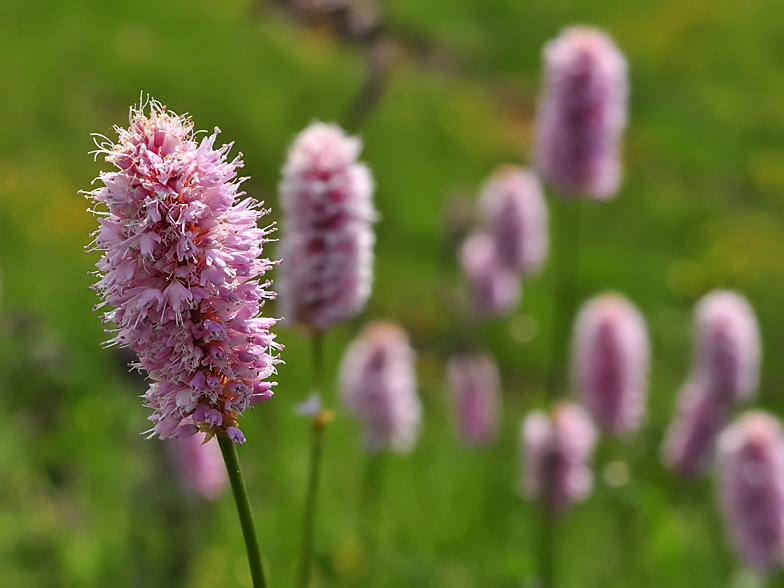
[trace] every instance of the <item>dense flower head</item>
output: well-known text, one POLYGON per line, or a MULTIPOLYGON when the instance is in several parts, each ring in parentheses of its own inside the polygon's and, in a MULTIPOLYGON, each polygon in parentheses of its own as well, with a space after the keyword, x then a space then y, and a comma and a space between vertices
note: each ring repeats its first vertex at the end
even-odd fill
POLYGON ((216 439, 207 439, 204 433, 199 432, 195 435, 185 438, 174 438, 167 446, 181 486, 186 493, 207 500, 215 500, 224 492, 228 484, 228 477, 225 464, 216 439))
POLYGON ((683 476, 694 476, 705 471, 712 463, 717 439, 729 416, 729 408, 726 403, 717 402, 700 381, 689 381, 684 385, 679 394, 675 415, 666 434, 662 449, 662 458, 665 464, 683 476))
POLYGON ((418 436, 421 417, 421 405, 416 391, 415 354, 409 343, 407 333, 396 325, 385 321, 376 321, 366 326, 361 333, 347 348, 340 367, 339 383, 344 404, 361 422, 364 429, 364 441, 367 448, 374 452, 386 450, 407 451, 413 447, 418 436))
POLYGON ((581 401, 591 414, 595 422, 602 428, 616 434, 634 431, 640 424, 645 410, 650 352, 646 325, 643 317, 633 304, 623 297, 614 293, 605 293, 586 302, 577 317, 574 329, 572 362, 574 386, 581 401))
POLYGON ((531 498, 541 500, 550 513, 562 513, 574 504, 584 499, 589 495, 593 485, 593 475, 591 467, 592 454, 596 439, 596 432, 590 417, 577 405, 564 402, 555 406, 550 414, 537 410, 529 414, 523 422, 521 435, 523 462, 522 489, 531 498))
POLYGON ((699 301, 696 310, 695 340, 696 349, 694 378, 702 380, 716 400, 736 401, 750 399, 756 391, 759 378, 761 348, 758 325, 752 307, 744 297, 732 291, 718 290, 708 294, 699 301))
POLYGON ((537 168, 544 178, 565 195, 583 195, 599 199, 611 198, 618 189, 620 178, 619 143, 627 118, 628 85, 626 60, 610 38, 602 31, 588 27, 570 27, 544 47, 544 87, 537 116, 535 154, 537 168))
POLYGON ((494 441, 498 433, 501 400, 500 389, 500 377, 498 365, 490 355, 479 353, 457 353, 450 357, 447 363, 447 377, 455 406, 458 428, 461 438, 468 446, 484 446, 494 441))
POLYGON ((718 444, 719 486, 726 525, 735 547, 742 560, 749 566, 761 571, 780 566, 784 560, 784 443, 780 421, 766 412, 757 410, 746 413, 722 433, 718 444))
POLYGON ((279 255, 287 261, 281 268, 279 287, 283 317, 319 332, 352 317, 362 310, 371 292, 374 233, 371 225, 377 217, 372 202, 374 185, 370 171, 366 165, 356 160, 363 146, 358 138, 346 136, 340 127, 316 122, 304 130, 295 140, 289 151, 280 186, 280 200, 284 215, 279 255))
POLYGON ((147 116, 144 104, 131 109, 129 129, 114 127, 119 136, 116 145, 107 139, 97 149, 117 171, 101 172, 98 180, 104 184, 86 195, 95 205, 103 205, 93 247, 104 254, 97 264, 99 281, 94 286, 105 304, 115 308, 104 313, 103 323, 114 323, 113 337, 106 344, 132 348, 139 356, 138 368, 147 371, 152 382, 144 397, 148 406, 154 410, 150 435, 164 438, 190 436, 200 429, 208 434, 225 433, 236 443, 245 442, 237 418, 249 406, 270 397, 273 383, 264 380, 275 373, 278 346, 269 330, 277 320, 260 316, 260 305, 275 294, 260 279, 274 263, 259 257, 273 227, 257 228, 256 221, 267 212, 252 198, 242 198, 237 170, 243 165, 240 156, 227 161, 230 145, 214 146, 219 129, 197 141, 191 118, 176 115, 157 102, 151 100, 147 116))
POLYGON ((547 256, 549 247, 548 226, 548 212, 541 185, 535 174, 523 168, 512 166, 502 166, 492 175, 483 188, 480 198, 481 208, 490 236, 494 239, 499 261, 503 266, 526 275, 540 270, 547 256))
POLYGON ((492 316, 504 315, 512 311, 520 302, 522 290, 519 275, 499 262, 495 241, 487 233, 475 233, 466 238, 460 250, 460 262, 467 282, 469 297, 474 311, 481 315, 492 316))

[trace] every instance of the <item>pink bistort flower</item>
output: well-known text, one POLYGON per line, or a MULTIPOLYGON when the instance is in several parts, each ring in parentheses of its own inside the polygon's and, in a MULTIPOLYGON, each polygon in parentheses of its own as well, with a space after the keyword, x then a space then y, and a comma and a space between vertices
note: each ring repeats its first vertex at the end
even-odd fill
POLYGON ((511 312, 520 302, 522 289, 519 275, 502 264, 498 257, 495 241, 486 233, 476 233, 466 238, 460 250, 460 261, 467 284, 467 288, 472 309, 482 316, 499 316, 511 312))
POLYGON ((544 47, 544 87, 539 105, 536 124, 535 162, 544 179, 565 195, 582 195, 598 199, 610 199, 618 189, 620 178, 619 144, 627 118, 628 85, 626 60, 610 38, 600 30, 588 27, 574 27, 566 29, 544 47))
POLYGON ((217 441, 213 439, 205 441, 206 435, 200 432, 193 436, 185 438, 173 438, 167 446, 181 486, 185 492, 206 500, 215 500, 224 492, 228 484, 228 477, 225 464, 217 441))
POLYGON ((449 386, 452 393, 460 436, 467 445, 476 446, 484 446, 494 441, 498 433, 498 424, 500 413, 501 396, 500 391, 500 375, 497 363, 489 355, 478 353, 458 353, 450 356, 446 367, 449 386))
POLYGON ((370 171, 366 165, 356 160, 363 146, 358 138, 346 136, 339 126, 315 122, 304 130, 295 140, 289 151, 280 186, 280 200, 284 215, 279 255, 287 261, 281 268, 279 287, 282 314, 287 320, 304 325, 316 331, 323 331, 335 324, 351 318, 362 310, 371 292, 374 236, 372 225, 376 218, 372 200, 374 185, 370 171))
POLYGON ((191 118, 176 115, 157 102, 151 100, 149 117, 144 111, 145 104, 131 109, 129 129, 114 127, 119 136, 116 145, 107 139, 97 149, 117 171, 101 172, 98 179, 104 185, 86 194, 95 204, 103 206, 93 248, 104 252, 97 266, 99 279, 94 288, 111 309, 103 314, 103 322, 116 325, 107 344, 131 347, 139 356, 138 368, 146 370, 152 382, 144 397, 148 406, 154 410, 150 435, 165 438, 190 436, 200 429, 208 434, 225 433, 236 443, 245 442, 237 419, 247 407, 270 397, 273 383, 265 380, 275 372, 279 348, 269 330, 277 321, 260 315, 260 306, 275 295, 261 278, 274 263, 259 257, 272 227, 258 228, 255 222, 267 212, 252 198, 241 199, 237 169, 243 165, 239 156, 228 162, 227 156, 232 144, 214 148, 219 129, 197 141, 191 118))
POLYGON ((573 342, 573 376, 574 386, 581 401, 600 427, 615 434, 626 433, 637 429, 644 414, 647 395, 647 382, 650 352, 646 325, 643 317, 633 304, 619 294, 606 293, 589 300, 580 311, 575 322, 573 342))
POLYGON ((733 402, 750 399, 756 391, 759 379, 761 347, 758 325, 752 308, 744 296, 728 290, 716 290, 703 297, 696 306, 695 342, 696 352, 693 378, 702 382, 717 401, 733 402))
POLYGON ((688 381, 679 393, 675 416, 666 434, 662 448, 662 458, 665 464, 683 476, 694 476, 703 472, 712 463, 717 439, 729 416, 729 406, 725 403, 716 401, 705 387, 698 381, 688 381))
POLYGON ((590 494, 593 484, 591 462, 596 436, 595 428, 589 416, 578 405, 562 402, 555 406, 550 414, 537 410, 529 414, 523 422, 521 434, 523 464, 522 489, 529 498, 541 500, 549 513, 560 514, 590 494))
POLYGON ((495 171, 483 188, 480 198, 481 209, 490 235, 495 242, 499 262, 507 268, 524 275, 534 273, 540 269, 546 259, 549 247, 547 206, 539 180, 532 172, 516 166, 504 166, 495 171))
POLYGON ((421 405, 417 393, 416 376, 414 366, 415 354, 409 343, 407 333, 396 325, 385 321, 376 321, 366 326, 357 338, 347 348, 340 367, 339 383, 344 404, 361 422, 364 429, 364 441, 367 448, 373 452, 386 450, 407 451, 413 447, 418 436, 421 417, 421 405))
POLYGON ((781 566, 784 561, 784 443, 781 425, 778 419, 766 412, 757 410, 745 413, 721 434, 718 444, 719 483, 721 502, 728 532, 741 559, 749 566, 761 571, 781 566))

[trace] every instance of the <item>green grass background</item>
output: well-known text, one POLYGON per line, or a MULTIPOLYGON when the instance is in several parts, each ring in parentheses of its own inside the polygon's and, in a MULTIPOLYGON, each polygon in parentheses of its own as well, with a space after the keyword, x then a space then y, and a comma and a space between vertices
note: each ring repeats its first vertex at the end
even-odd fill
MULTIPOLYGON (((387 91, 361 128, 367 160, 377 181, 378 237, 374 292, 364 316, 329 333, 325 359, 331 383, 344 347, 368 318, 393 318, 410 331, 416 350, 425 421, 420 441, 413 453, 388 460, 375 587, 497 588, 526 585, 536 570, 533 507, 517 496, 519 422, 539 402, 548 357, 553 285, 551 268, 525 285, 525 300, 514 319, 488 322, 474 338, 500 358, 504 383, 504 430, 497 447, 472 452, 455 443, 443 381, 443 361, 464 339, 450 310, 459 278, 442 211, 456 193, 473 194, 497 164, 528 162, 543 43, 568 24, 585 23, 607 28, 629 59, 632 91, 623 188, 615 201, 585 207, 579 286, 581 299, 608 288, 625 292, 648 318, 654 353, 647 425, 628 442, 601 441, 594 494, 558 527, 559 586, 564 588, 758 586, 759 580, 740 570, 726 543, 711 477, 684 484, 661 466, 658 451, 677 389, 690 367, 692 304, 713 287, 735 287, 750 297, 761 322, 765 354, 759 405, 781 415, 784 266, 784 7, 779 0, 530 0, 388 0, 384 17, 392 29, 426 41, 450 58, 423 60, 404 52, 391 70, 387 91), (629 463, 631 480, 620 488, 607 485, 601 472, 615 459, 629 463), (525 344, 513 336, 514 324, 536 329, 525 344)), ((279 170, 291 139, 312 120, 342 120, 363 82, 365 53, 323 28, 305 28, 265 4, 239 0, 140 0, 133 2, 6 0, 0 3, 0 273, 0 585, 11 587, 229 587, 250 585, 236 511, 229 496, 212 505, 182 499, 159 443, 139 438, 147 413, 138 397, 144 386, 125 371, 125 359, 98 347, 103 335, 88 274, 97 258, 82 252, 96 224, 80 194, 106 164, 92 161, 90 132, 111 134, 143 92, 194 118, 197 128, 219 128, 244 154, 247 192, 271 205, 277 219, 279 170)), ((243 419, 248 443, 240 449, 273 587, 289 586, 300 540, 309 423, 291 411, 308 394, 308 341, 293 328, 277 329, 285 347, 276 396, 243 419)), ((317 586, 357 585, 357 505, 365 459, 354 422, 341 411, 327 433, 317 532, 317 586)))

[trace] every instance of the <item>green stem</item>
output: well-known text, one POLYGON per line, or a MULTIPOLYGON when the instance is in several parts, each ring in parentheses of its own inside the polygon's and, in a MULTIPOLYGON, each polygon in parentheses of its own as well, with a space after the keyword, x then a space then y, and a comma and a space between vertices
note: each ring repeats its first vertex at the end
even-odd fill
MULTIPOLYGON (((549 366, 544 392, 544 404, 548 407, 558 398, 564 394, 566 378, 569 334, 577 301, 577 278, 579 262, 580 211, 582 204, 579 200, 572 202, 557 198, 554 210, 558 215, 558 245, 554 261, 554 304, 552 320, 551 351, 549 366)), ((544 504, 540 534, 540 576, 542 588, 555 588, 555 523, 553 515, 544 504)))
MULTIPOLYGON (((310 577, 314 546, 314 533, 316 506, 319 482, 323 440, 323 432, 326 422, 323 413, 314 416, 311 432, 310 464, 300 557, 300 565, 297 585, 301 588, 307 588, 310 577)), ((312 359, 312 383, 314 391, 320 391, 323 367, 323 333, 317 332, 313 334, 312 343, 313 352, 312 359)))
POLYGON ((540 539, 540 584, 541 588, 553 588, 555 584, 555 526, 552 513, 546 508, 542 508, 542 523, 540 539))
POLYGON ((553 208, 558 212, 558 246, 554 261, 554 304, 552 318, 551 347, 550 363, 545 387, 545 405, 549 404, 562 394, 565 380, 567 349, 571 324, 576 305, 580 222, 581 201, 567 202, 556 198, 557 205, 553 208))
POLYGON ((301 550, 299 580, 297 585, 302 588, 306 588, 309 584, 311 565, 313 557, 313 540, 315 516, 320 469, 324 423, 317 416, 313 423, 311 440, 310 467, 308 487, 303 528, 303 534, 301 550))
POLYGON ((217 438, 227 469, 239 515, 242 530, 246 545, 250 570, 254 588, 266 588, 266 582, 263 569, 259 544, 248 494, 240 466, 236 446, 226 434, 218 434, 217 438))
POLYGON ((364 579, 364 587, 368 588, 371 583, 377 540, 377 532, 383 480, 386 458, 385 453, 373 453, 368 455, 363 484, 360 506, 360 526, 359 533, 363 543, 367 569, 367 573, 364 579))

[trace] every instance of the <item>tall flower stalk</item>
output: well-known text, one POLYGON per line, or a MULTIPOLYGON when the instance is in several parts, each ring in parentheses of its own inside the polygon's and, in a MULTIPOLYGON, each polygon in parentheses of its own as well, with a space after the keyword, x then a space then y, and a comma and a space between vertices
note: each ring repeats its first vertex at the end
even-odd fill
MULTIPOLYGON (((372 225, 376 218, 372 200, 374 184, 369 168, 357 160, 362 147, 360 139, 346 135, 340 127, 317 122, 310 125, 296 138, 289 151, 280 186, 281 204, 284 210, 283 231, 280 253, 287 263, 282 266, 280 281, 282 313, 286 319, 305 328, 311 336, 314 353, 313 378, 314 393, 321 391, 321 354, 324 335, 329 328, 354 316, 362 310, 371 292, 374 236, 372 225)), ((312 414, 310 465, 298 583, 303 588, 308 584, 312 559, 315 518, 324 428, 331 418, 331 412, 322 409, 319 401, 312 414)))
POLYGON ((409 343, 407 333, 395 324, 384 321, 376 321, 366 326, 361 333, 347 348, 340 366, 339 383, 343 402, 360 422, 363 430, 363 444, 369 453, 363 491, 360 516, 360 526, 369 566, 372 570, 378 514, 381 498, 385 454, 391 451, 408 452, 413 448, 419 435, 422 407, 416 390, 415 353, 409 343))
MULTIPOLYGON (((558 237, 554 257, 554 302, 551 341, 551 356, 544 394, 546 403, 552 402, 565 386, 566 347, 570 321, 576 307, 581 199, 605 200, 614 197, 620 184, 620 141, 627 119, 628 83, 627 65, 624 56, 604 32, 590 27, 570 27, 544 47, 544 85, 537 112, 534 163, 542 178, 562 196, 562 201, 554 210, 558 237), (572 199, 579 200, 573 203, 565 202, 572 199)), ((552 531, 542 533, 543 553, 552 552, 552 531)), ((552 579, 544 578, 546 588, 552 588, 552 579)))
POLYGON ((234 492, 255 587, 266 586, 252 514, 234 445, 245 443, 238 419, 248 407, 272 396, 272 382, 266 381, 280 361, 271 328, 277 320, 259 315, 264 300, 275 296, 261 279, 274 263, 259 257, 273 227, 257 228, 257 220, 267 213, 255 199, 242 198, 237 170, 243 165, 240 156, 227 160, 231 144, 215 148, 218 130, 197 142, 190 117, 178 116, 154 100, 130 109, 130 128, 115 127, 118 143, 102 138, 97 150, 117 171, 101 172, 98 179, 103 185, 85 194, 100 210, 93 211, 100 217, 92 250, 101 251, 95 288, 103 301, 95 308, 114 307, 103 314, 103 322, 116 325, 107 344, 132 348, 140 359, 134 367, 147 372, 152 383, 144 396, 153 426, 146 435, 163 439, 189 437, 200 431, 218 438, 234 492))

